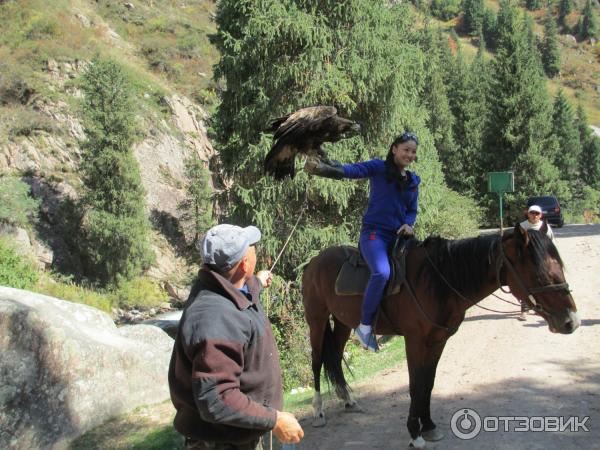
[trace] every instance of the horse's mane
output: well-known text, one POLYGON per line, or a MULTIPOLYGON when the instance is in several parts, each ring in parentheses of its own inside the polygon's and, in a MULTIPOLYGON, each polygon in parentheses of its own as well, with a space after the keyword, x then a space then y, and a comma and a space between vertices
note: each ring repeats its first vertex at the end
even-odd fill
MULTIPOLYGON (((495 263, 494 256, 502 237, 498 235, 486 235, 477 237, 457 240, 449 240, 436 236, 427 238, 420 246, 426 250, 431 260, 447 281, 444 281, 427 260, 421 267, 418 274, 418 279, 423 279, 431 288, 436 297, 443 299, 454 293, 448 283, 455 289, 467 298, 476 293, 489 279, 490 265, 495 263)), ((550 282, 547 267, 545 263, 547 256, 553 257, 563 268, 563 262, 555 246, 545 233, 535 230, 528 230, 529 244, 525 252, 519 251, 518 257, 522 258, 529 257, 533 264, 539 281, 544 284, 550 282)), ((503 237, 508 237, 514 234, 514 230, 508 230, 503 237)))
MULTIPOLYGON (((534 230, 528 230, 529 241, 528 252, 530 258, 534 265, 538 280, 543 284, 549 283, 551 282, 545 262, 546 257, 549 256, 556 260, 564 270, 564 264, 558 252, 557 248, 545 232, 534 230)), ((522 253, 518 256, 525 257, 522 253)))
POLYGON ((430 287, 437 298, 443 299, 454 293, 448 285, 449 284, 464 296, 468 298, 479 290, 488 280, 489 268, 492 263, 497 246, 501 239, 500 235, 487 235, 478 237, 455 240, 449 240, 436 236, 427 238, 421 245, 427 252, 430 259, 447 281, 445 282, 426 259, 418 274, 418 279, 422 278, 430 287))

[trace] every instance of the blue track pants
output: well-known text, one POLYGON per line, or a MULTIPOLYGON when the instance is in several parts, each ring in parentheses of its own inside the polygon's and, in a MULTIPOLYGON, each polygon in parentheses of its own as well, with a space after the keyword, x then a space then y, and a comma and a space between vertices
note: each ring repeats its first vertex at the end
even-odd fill
POLYGON ((362 255, 367 263, 371 273, 368 283, 365 290, 362 308, 361 323, 367 325, 372 325, 377 309, 382 299, 385 287, 390 277, 390 265, 388 257, 388 249, 393 243, 396 234, 394 233, 363 229, 361 232, 359 242, 362 255))

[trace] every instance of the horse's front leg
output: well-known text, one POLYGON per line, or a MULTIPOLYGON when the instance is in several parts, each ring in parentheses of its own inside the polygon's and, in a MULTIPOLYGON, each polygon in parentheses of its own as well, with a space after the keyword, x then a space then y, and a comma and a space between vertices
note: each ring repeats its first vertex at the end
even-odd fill
POLYGON ((422 412, 420 417, 421 423, 421 431, 423 438, 427 441, 438 441, 443 439, 444 435, 436 426, 431 418, 430 407, 432 390, 434 386, 436 372, 438 363, 445 346, 446 340, 436 342, 426 347, 426 353, 423 373, 424 379, 424 395, 422 412))
POLYGON ((411 439, 408 447, 417 448, 425 448, 425 440, 434 441, 442 439, 443 435, 436 428, 436 424, 431 420, 430 407, 431 393, 434 383, 437 365, 446 341, 440 341, 428 346, 425 338, 406 338, 406 349, 409 374, 409 388, 411 400, 407 422, 407 426, 411 439))
POLYGON ((424 415, 425 390, 424 373, 425 371, 424 366, 425 346, 422 338, 415 338, 405 337, 405 343, 409 376, 409 384, 410 402, 409 413, 407 421, 407 426, 411 439, 409 443, 409 448, 417 448, 421 449, 425 447, 425 441, 421 435, 421 425, 420 418, 424 415))

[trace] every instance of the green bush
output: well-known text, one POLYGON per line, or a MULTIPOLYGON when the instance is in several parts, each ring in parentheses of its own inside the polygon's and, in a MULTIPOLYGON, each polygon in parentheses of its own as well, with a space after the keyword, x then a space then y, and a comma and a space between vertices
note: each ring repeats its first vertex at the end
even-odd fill
POLYGON ((29 289, 34 286, 38 279, 38 272, 33 263, 25 258, 19 255, 11 244, 4 239, 0 239, 0 285, 21 289, 29 289))
POLYGON ((50 133, 56 131, 56 127, 50 119, 50 118, 39 112, 29 108, 24 107, 16 109, 11 121, 9 123, 9 129, 8 134, 13 137, 18 136, 28 136, 32 135, 34 131, 44 131, 50 133))
POLYGON ((11 103, 25 104, 35 91, 22 73, 28 73, 32 70, 13 61, 9 62, 3 60, 0 64, 0 105, 11 103))
POLYGON ((600 215, 600 191, 592 188, 588 186, 584 186, 581 192, 575 194, 573 198, 566 206, 563 211, 566 223, 585 223, 584 213, 587 209, 591 212, 595 221, 600 215))
POLYGON ((272 325, 280 356, 280 361, 283 377, 284 391, 300 386, 312 385, 311 352, 308 327, 304 319, 302 297, 298 288, 291 285, 281 278, 276 276, 271 287, 262 294, 262 301, 272 325))
POLYGON ((31 187, 16 177, 10 176, 0 176, 0 222, 5 222, 17 226, 27 228, 31 221, 35 220, 39 207, 39 201, 29 196, 31 187))
POLYGON ((461 0, 432 0, 431 7, 431 12, 433 16, 446 21, 458 16, 461 11, 461 0))
POLYGON ((49 17, 35 15, 31 18, 23 34, 26 39, 30 40, 49 39, 59 34, 60 27, 54 19, 49 17))
POLYGON ((417 218, 416 227, 416 233, 419 238, 423 239, 428 236, 437 235, 450 239, 456 239, 475 235, 481 224, 482 212, 480 208, 476 205, 474 201, 455 192, 446 188, 424 190, 420 202, 429 205, 419 210, 417 218), (436 196, 440 196, 445 201, 435 201, 436 196))
POLYGON ((163 303, 168 302, 168 296, 155 282, 145 278, 140 277, 129 281, 121 281, 116 289, 111 293, 112 303, 115 307, 126 308, 148 309, 158 306, 163 303))
POLYGON ((59 279, 54 279, 48 276, 43 276, 32 290, 38 293, 65 300, 94 307, 111 314, 112 296, 97 292, 74 283, 68 279, 61 279, 58 275, 54 275, 59 279))

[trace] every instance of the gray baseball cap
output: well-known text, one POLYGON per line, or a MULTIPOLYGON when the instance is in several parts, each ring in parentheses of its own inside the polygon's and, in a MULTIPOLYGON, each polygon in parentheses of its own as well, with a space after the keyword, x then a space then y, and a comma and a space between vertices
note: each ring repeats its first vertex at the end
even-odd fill
POLYGON ((261 233, 259 229, 253 226, 249 226, 244 228, 234 225, 226 224, 220 224, 209 229, 204 238, 201 245, 202 257, 204 263, 214 266, 220 270, 230 270, 246 253, 247 249, 261 239, 261 233))

